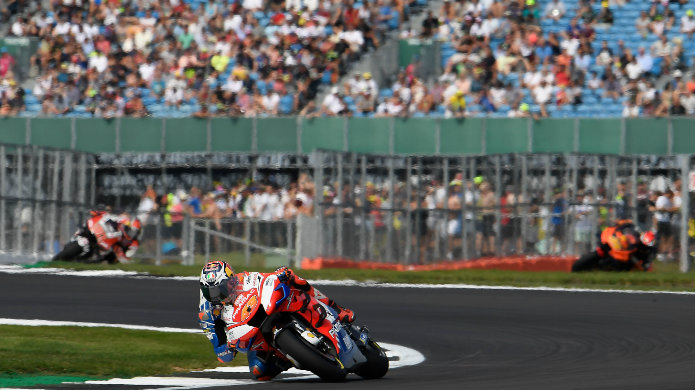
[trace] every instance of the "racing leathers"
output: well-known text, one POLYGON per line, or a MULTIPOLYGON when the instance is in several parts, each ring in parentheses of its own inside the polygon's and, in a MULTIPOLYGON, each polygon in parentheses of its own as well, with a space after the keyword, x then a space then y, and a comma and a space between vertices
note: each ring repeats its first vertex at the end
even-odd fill
MULTIPOLYGON (((223 363, 231 362, 239 350, 247 355, 249 370, 257 380, 269 380, 288 368, 292 365, 282 357, 278 355, 264 342, 255 342, 251 345, 238 340, 228 340, 226 331, 227 325, 222 316, 224 304, 214 304, 207 300, 201 292, 200 297, 198 318, 199 324, 212 344, 218 360, 223 363)), ((233 278, 237 278, 237 284, 241 287, 240 291, 247 291, 254 288, 261 290, 260 282, 267 276, 276 275, 279 279, 295 288, 305 291, 311 296, 337 310, 340 319, 349 322, 354 321, 354 315, 352 311, 341 307, 312 286, 304 279, 295 275, 291 269, 284 267, 278 269, 273 273, 244 272, 235 274, 233 278)))
POLYGON ((100 262, 105 260, 110 263, 123 262, 128 262, 138 249, 140 242, 136 239, 129 239, 124 237, 119 220, 119 216, 103 211, 90 211, 91 216, 84 225, 77 230, 73 236, 72 241, 78 244, 82 250, 75 260, 79 260, 85 262, 100 262))
MULTIPOLYGON (((586 265, 593 261, 599 269, 606 270, 624 271, 631 270, 650 270, 652 261, 656 251, 654 246, 644 244, 641 240, 641 236, 635 224, 630 220, 619 220, 612 226, 605 228, 602 232, 600 238, 600 243, 593 252, 584 255, 581 259, 586 265)), ((583 262, 577 262, 573 267, 573 271, 580 271, 583 262)))

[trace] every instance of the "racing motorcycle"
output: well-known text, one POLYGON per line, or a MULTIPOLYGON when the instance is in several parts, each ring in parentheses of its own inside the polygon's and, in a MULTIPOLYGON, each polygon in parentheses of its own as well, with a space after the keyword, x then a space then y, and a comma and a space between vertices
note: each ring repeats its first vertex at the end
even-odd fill
POLYGON ((117 263, 117 257, 114 250, 121 238, 116 219, 104 218, 107 214, 103 212, 91 212, 91 217, 87 220, 86 224, 78 228, 69 241, 60 252, 55 255, 51 260, 74 261, 89 263, 97 263, 105 260, 110 263, 117 263))
POLYGON ((232 306, 225 306, 222 313, 222 319, 228 325, 226 329, 228 345, 238 351, 246 353, 250 350, 270 351, 289 365, 312 372, 323 380, 336 382, 345 380, 348 373, 354 373, 366 379, 374 379, 383 377, 389 369, 389 361, 384 351, 370 336, 367 327, 359 327, 340 321, 337 312, 332 308, 299 289, 292 288, 273 275, 263 277, 259 275, 255 278, 266 279, 254 288, 238 293, 232 306))

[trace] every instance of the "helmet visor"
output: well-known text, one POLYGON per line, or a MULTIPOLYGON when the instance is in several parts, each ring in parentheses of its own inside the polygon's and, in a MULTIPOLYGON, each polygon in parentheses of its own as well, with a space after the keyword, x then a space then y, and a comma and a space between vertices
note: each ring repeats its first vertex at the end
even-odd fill
POLYGON ((207 286, 202 286, 201 290, 205 298, 212 303, 216 304, 220 303, 225 304, 232 303, 238 294, 237 283, 237 278, 230 278, 228 279, 224 279, 219 285, 207 286))

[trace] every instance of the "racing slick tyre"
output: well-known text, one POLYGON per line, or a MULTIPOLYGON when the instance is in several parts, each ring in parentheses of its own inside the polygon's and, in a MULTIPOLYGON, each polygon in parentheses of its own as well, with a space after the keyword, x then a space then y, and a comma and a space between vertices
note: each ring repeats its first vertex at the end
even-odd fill
POLYGON ((76 260, 78 256, 82 253, 82 248, 75 242, 69 242, 61 251, 52 258, 52 261, 60 261, 58 260, 67 261, 72 261, 76 260))
POLYGON ((578 260, 573 263, 572 268, 572 272, 589 271, 593 270, 598 268, 600 259, 598 255, 593 250, 593 252, 583 255, 578 260))
POLYGON ((385 353, 379 345, 371 340, 370 339, 364 348, 361 348, 361 353, 367 358, 367 362, 355 371, 356 374, 366 379, 377 379, 383 377, 389 369, 389 360, 385 353))
POLYGON ((325 381, 336 382, 344 381, 347 375, 347 372, 338 360, 333 361, 308 342, 307 342, 290 329, 285 329, 279 333, 275 339, 276 344, 283 353, 290 356, 301 365, 302 369, 309 370, 325 381))

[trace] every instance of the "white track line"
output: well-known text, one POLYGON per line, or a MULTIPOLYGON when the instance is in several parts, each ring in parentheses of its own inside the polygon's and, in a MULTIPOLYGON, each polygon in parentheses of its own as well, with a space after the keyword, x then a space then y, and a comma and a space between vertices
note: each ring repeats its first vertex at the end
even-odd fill
MULTIPOLYGON (((350 280, 309 280, 310 284, 322 286, 352 286, 374 288, 407 288, 430 289, 461 289, 484 290, 512 290, 535 291, 568 292, 620 293, 631 294, 660 294, 695 295, 694 291, 685 292, 608 289, 568 288, 554 287, 527 287, 460 284, 418 284, 396 283, 383 283, 372 281, 365 282, 350 280)), ((0 265, 0 273, 15 274, 40 274, 87 277, 126 277, 133 278, 188 281, 198 281, 198 277, 189 276, 171 277, 162 277, 141 273, 118 270, 91 270, 83 271, 54 268, 24 268, 19 265, 0 265)))
MULTIPOLYGON (((185 377, 149 377, 118 378, 80 382, 66 382, 62 384, 79 384, 152 387, 161 390, 166 389, 179 390, 214 387, 247 387, 264 383, 251 379, 229 379, 185 377)), ((74 322, 70 321, 55 321, 32 319, 18 319, 0 318, 0 325, 41 326, 67 326, 90 327, 109 327, 138 330, 185 333, 202 333, 201 329, 190 329, 119 324, 74 322)), ((426 358, 417 350, 394 344, 378 342, 387 351, 390 358, 390 369, 421 364, 426 358)), ((284 376, 276 381, 293 381, 318 378, 317 376, 307 371, 291 368, 287 371, 283 372, 284 376), (296 375, 288 377, 284 375, 296 375)), ((245 366, 236 366, 232 367, 218 367, 197 372, 201 373, 228 373, 249 374, 249 369, 245 366)))

